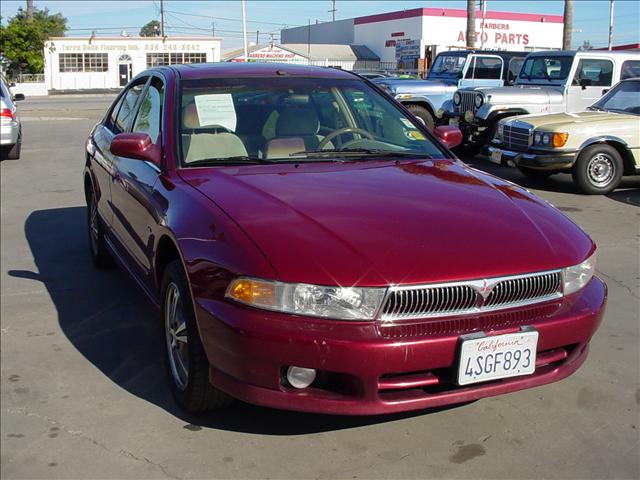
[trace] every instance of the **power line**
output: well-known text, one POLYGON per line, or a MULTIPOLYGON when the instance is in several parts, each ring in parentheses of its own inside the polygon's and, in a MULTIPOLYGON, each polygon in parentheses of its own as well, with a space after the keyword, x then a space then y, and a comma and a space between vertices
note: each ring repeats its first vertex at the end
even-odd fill
MULTIPOLYGON (((204 18, 222 20, 237 22, 241 22, 241 20, 233 18, 212 16, 206 15, 193 14, 184 12, 180 12, 171 10, 164 9, 165 13, 171 13, 179 15, 196 17, 200 18, 204 18)), ((247 23, 252 23, 272 25, 281 26, 287 25, 295 27, 300 25, 292 25, 286 24, 282 22, 278 23, 278 22, 255 21, 247 20, 247 23)))

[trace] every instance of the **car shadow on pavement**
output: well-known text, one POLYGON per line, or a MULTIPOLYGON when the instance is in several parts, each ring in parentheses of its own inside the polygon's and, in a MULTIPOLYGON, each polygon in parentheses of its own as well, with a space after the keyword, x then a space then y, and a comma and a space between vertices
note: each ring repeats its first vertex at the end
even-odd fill
MULTIPOLYGON (((30 213, 25 225, 25 233, 38 271, 10 270, 8 275, 43 283, 56 307, 60 326, 65 336, 79 352, 113 382, 135 396, 159 406, 172 415, 184 421, 186 429, 214 428, 232 431, 271 435, 295 435, 343 429, 385 422, 443 410, 439 409, 374 417, 336 416, 288 412, 254 406, 238 402, 226 409, 201 415, 190 415, 181 410, 174 401, 166 382, 163 362, 164 348, 158 312, 146 302, 144 295, 130 278, 118 268, 102 271, 95 269, 89 256, 86 235, 86 206, 41 210, 30 213)), ((89 381, 78 377, 78 381, 89 381)))
MULTIPOLYGON (((570 174, 555 174, 546 179, 532 179, 527 177, 516 168, 494 164, 482 157, 475 157, 470 159, 462 160, 469 165, 477 169, 520 185, 528 189, 534 189, 544 191, 562 193, 569 193, 579 195, 583 195, 573 182, 570 174)), ((611 193, 606 195, 610 199, 637 206, 640 206, 640 177, 623 177, 620 187, 611 193)))

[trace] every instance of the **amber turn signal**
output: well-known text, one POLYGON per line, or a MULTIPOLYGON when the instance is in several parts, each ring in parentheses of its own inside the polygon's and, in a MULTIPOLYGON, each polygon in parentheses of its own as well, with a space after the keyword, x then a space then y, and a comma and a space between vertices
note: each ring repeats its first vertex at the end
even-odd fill
POLYGON ((552 146, 557 148, 562 147, 565 145, 568 139, 568 133, 559 133, 557 132, 552 134, 552 146))

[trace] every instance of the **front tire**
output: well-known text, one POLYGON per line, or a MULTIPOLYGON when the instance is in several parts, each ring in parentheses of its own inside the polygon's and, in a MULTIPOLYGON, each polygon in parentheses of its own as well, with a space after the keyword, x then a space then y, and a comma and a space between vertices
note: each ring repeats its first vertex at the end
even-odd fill
POLYGON ((113 260, 110 253, 107 248, 104 233, 104 228, 97 209, 97 199, 94 191, 92 190, 89 195, 87 213, 88 236, 90 253, 92 259, 95 266, 100 269, 107 269, 113 265, 113 260))
POLYGON ((623 175, 623 161, 619 153, 614 147, 605 144, 588 146, 580 154, 572 169, 572 176, 574 181, 584 193, 593 195, 609 193, 618 186, 623 175))
POLYGON ((164 271, 161 290, 162 298, 162 316, 164 331, 164 341, 166 350, 165 363, 173 396, 182 408, 193 413, 225 407, 234 400, 225 393, 213 387, 209 382, 209 363, 202 344, 196 322, 186 275, 180 261, 174 260, 168 264, 164 271))
POLYGON ((407 105, 407 109, 423 123, 429 131, 433 131, 435 126, 435 122, 433 116, 429 110, 421 106, 417 105, 407 105))

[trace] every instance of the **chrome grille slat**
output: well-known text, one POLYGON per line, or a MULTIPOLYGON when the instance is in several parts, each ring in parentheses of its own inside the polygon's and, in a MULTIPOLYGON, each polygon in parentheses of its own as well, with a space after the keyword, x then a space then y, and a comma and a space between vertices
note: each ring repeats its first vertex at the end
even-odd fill
POLYGON ((387 294, 380 316, 383 321, 392 320, 435 317, 479 313, 517 306, 523 306, 562 297, 562 282, 561 271, 554 271, 474 281, 427 285, 392 287, 387 294), (486 296, 482 298, 481 291, 486 296))
POLYGON ((531 146, 531 129, 507 124, 503 125, 503 134, 502 141, 506 148, 517 150, 525 151, 531 146))

